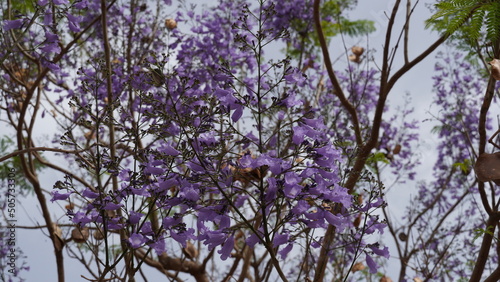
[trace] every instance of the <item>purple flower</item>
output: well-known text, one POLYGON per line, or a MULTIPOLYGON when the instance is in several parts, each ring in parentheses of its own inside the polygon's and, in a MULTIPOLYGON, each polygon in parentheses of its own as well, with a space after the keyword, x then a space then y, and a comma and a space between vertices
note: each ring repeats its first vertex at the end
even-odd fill
POLYGON ((134 233, 129 237, 128 241, 131 247, 135 249, 141 247, 147 240, 147 238, 146 238, 141 234, 134 233))
POLYGON ((25 20, 23 19, 18 19, 14 20, 4 20, 3 23, 3 27, 4 31, 8 31, 8 30, 21 28, 25 20))
POLYGON ((53 0, 53 4, 56 5, 70 4, 69 3, 69 1, 67 0, 53 0))
POLYGON ((289 235, 287 234, 275 234, 275 236, 273 240, 273 246, 275 247, 279 246, 288 242, 289 235))
POLYGON ((150 245, 155 251, 158 256, 164 253, 165 253, 166 248, 165 247, 165 240, 162 236, 161 238, 158 238, 155 242, 150 244, 150 245))
POLYGON ((161 191, 165 191, 179 184, 177 180, 178 179, 172 178, 159 183, 160 192, 161 191))
POLYGON ((66 200, 72 193, 73 192, 65 193, 59 193, 59 191, 55 190, 54 190, 51 192, 52 196, 51 202, 53 202, 59 200, 66 200))
POLYGON ((161 168, 159 168, 152 166, 148 164, 145 168, 144 171, 145 174, 148 175, 160 175, 164 173, 164 170, 161 168))
POLYGON ((303 200, 299 200, 294 208, 292 208, 292 212, 297 216, 299 216, 305 213, 310 207, 310 205, 306 202, 308 201, 303 200))
POLYGON ((165 217, 162 222, 163 222, 163 227, 166 229, 170 228, 172 226, 179 224, 181 222, 181 218, 179 217, 180 218, 169 217, 165 217))
POLYGON ((370 273, 374 274, 378 272, 377 271, 378 266, 371 257, 367 253, 366 255, 366 262, 370 270, 370 273))
POLYGON ((130 211, 129 220, 129 221, 131 224, 135 224, 139 223, 140 219, 144 216, 144 214, 134 211, 130 211))
POLYGON ((285 75, 285 80, 289 83, 293 84, 297 84, 299 86, 303 86, 305 85, 306 75, 301 72, 300 70, 296 69, 295 68, 291 74, 289 74, 285 75))
POLYGON ((78 224, 81 226, 83 226, 87 224, 88 223, 92 222, 92 220, 89 216, 84 213, 80 211, 73 215, 72 221, 73 223, 78 224))
POLYGON ((278 253, 281 257, 282 260, 285 260, 288 254, 292 249, 293 248, 293 244, 291 243, 289 243, 286 247, 281 249, 278 253))
POLYGON ((82 196, 86 198, 93 199, 97 198, 99 195, 99 193, 96 193, 92 191, 88 188, 87 188, 82 192, 82 196))
POLYGON ((148 221, 144 223, 141 229, 141 233, 146 235, 149 236, 153 234, 151 223, 151 222, 148 221))
POLYGON ((370 246, 370 249, 376 254, 380 256, 382 256, 388 259, 390 256, 389 251, 387 246, 386 245, 383 249, 379 249, 378 246, 378 244, 370 246))
POLYGON ((177 156, 181 153, 170 145, 166 145, 159 149, 159 150, 167 155, 173 156, 177 156))
POLYGON ((207 231, 206 234, 206 239, 204 242, 205 245, 208 245, 209 250, 211 250, 225 242, 226 236, 224 233, 219 230, 215 230, 213 231, 207 231))
POLYGON ((230 255, 232 250, 234 246, 234 237, 231 235, 225 242, 222 247, 222 249, 217 252, 220 254, 221 254, 221 259, 225 261, 230 255))
POLYGON ((71 31, 76 33, 81 31, 80 25, 79 24, 81 20, 81 17, 72 15, 73 14, 67 13, 68 22, 68 26, 71 31))
POLYGON ((187 243, 186 243, 188 239, 193 239, 196 237, 192 234, 194 234, 194 229, 192 228, 187 229, 189 230, 178 232, 176 232, 172 230, 170 230, 170 234, 173 239, 179 243, 184 247, 186 247, 187 243))
POLYGON ((88 0, 80 0, 82 1, 78 1, 74 3, 73 7, 77 9, 82 9, 86 8, 88 4, 88 0))
POLYGON ((194 189, 192 187, 188 187, 183 189, 179 196, 184 196, 187 200, 195 202, 199 200, 200 197, 198 192, 194 189))
POLYGON ((105 210, 116 210, 122 207, 124 205, 120 204, 116 204, 112 202, 108 202, 103 208, 105 210))
POLYGON ((243 114, 243 106, 239 105, 237 105, 236 108, 231 117, 232 121, 235 123, 240 119, 243 114))

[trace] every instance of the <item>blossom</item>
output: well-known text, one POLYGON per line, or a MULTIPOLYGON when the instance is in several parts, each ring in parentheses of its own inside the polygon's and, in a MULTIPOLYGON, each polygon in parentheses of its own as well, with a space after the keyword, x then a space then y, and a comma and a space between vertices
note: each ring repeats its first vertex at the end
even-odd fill
POLYGON ((218 251, 219 254, 221 254, 221 259, 225 261, 230 255, 232 250, 233 250, 234 244, 234 236, 231 235, 224 243, 221 249, 221 250, 218 251))
POLYGON ((380 256, 382 256, 388 259, 390 255, 389 252, 388 248, 386 245, 383 249, 379 249, 378 246, 378 244, 373 245, 369 246, 372 251, 376 254, 380 256))
POLYGON ((129 221, 131 224, 135 224, 139 223, 140 219, 144 216, 144 214, 134 211, 130 211, 129 220, 129 221))
POLYGON ((278 253, 281 257, 282 260, 286 259, 286 258, 288 254, 293 248, 293 243, 288 243, 286 247, 282 248, 281 249, 278 253))
POLYGON ((81 31, 81 29, 79 23, 81 22, 82 18, 79 16, 75 16, 69 13, 66 14, 68 21, 68 26, 71 31, 76 33, 81 31))
POLYGON ((90 215, 88 215, 80 211, 73 215, 72 222, 76 224, 80 224, 80 226, 84 226, 84 225, 93 221, 90 215))
POLYGON ((59 191, 55 190, 54 189, 51 193, 52 195, 51 202, 53 202, 59 200, 64 200, 68 199, 68 198, 72 193, 73 192, 63 193, 59 193, 59 191))
POLYGON ((289 234, 275 234, 275 236, 273 240, 273 246, 277 247, 278 246, 284 244, 288 242, 289 234))
POLYGON ((53 0, 54 5, 58 5, 69 4, 69 0, 53 0))
POLYGON ((371 257, 370 255, 366 254, 366 258, 365 259, 368 266, 370 270, 370 273, 374 274, 377 273, 378 266, 375 262, 371 257))
POLYGON ((159 238, 154 242, 149 245, 155 250, 155 251, 158 256, 166 252, 165 243, 165 239, 161 237, 162 238, 159 238))
POLYGON ((15 20, 4 20, 3 23, 3 27, 4 31, 8 31, 12 29, 18 29, 22 27, 25 21, 24 19, 17 19, 15 20))
POLYGON ((128 240, 127 240, 132 248, 138 248, 142 246, 147 240, 147 238, 146 238, 141 234, 140 234, 135 233, 131 235, 128 240))

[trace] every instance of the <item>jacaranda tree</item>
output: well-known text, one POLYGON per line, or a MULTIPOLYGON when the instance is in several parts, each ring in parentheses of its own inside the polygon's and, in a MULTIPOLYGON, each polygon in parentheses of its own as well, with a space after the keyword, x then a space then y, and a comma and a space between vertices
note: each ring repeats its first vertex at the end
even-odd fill
MULTIPOLYGON (((494 249, 495 227, 499 220, 493 185, 489 203, 483 184, 497 180, 489 173, 498 164, 478 160, 475 173, 470 173, 479 153, 485 153, 486 130, 494 127, 481 93, 494 94, 494 78, 487 84, 486 70, 471 60, 462 62, 458 49, 439 55, 435 73, 426 79, 434 79, 437 128, 440 140, 433 178, 423 175, 405 215, 392 213, 386 187, 408 187, 417 176, 418 121, 407 118, 413 111, 410 101, 404 108, 389 108, 388 97, 396 82, 450 38, 457 43, 466 26, 446 29, 442 23, 454 15, 438 5, 436 14, 429 21, 442 35, 419 51, 410 45, 410 22, 417 4, 397 0, 387 15, 384 47, 376 53, 365 46, 331 46, 332 40, 346 43, 345 37, 362 39, 375 30, 373 21, 349 19, 348 12, 358 4, 352 0, 286 0, 276 1, 222 0, 205 3, 164 0, 62 0, 6 1, 2 5, 0 122, 2 126, 0 165, 3 172, 1 202, 3 213, 0 261, 4 280, 20 280, 35 260, 22 254, 22 242, 14 241, 16 232, 31 232, 50 238, 58 281, 70 279, 67 260, 78 261, 83 266, 77 276, 86 281, 146 281, 159 275, 170 281, 343 281, 355 279, 389 281, 388 268, 399 268, 399 279, 450 279, 495 276, 498 260, 495 252, 488 264, 475 256, 481 236, 483 240, 482 256, 494 249), (30 226, 16 226, 13 219, 21 216, 19 198, 34 197, 44 221, 30 226), (55 175, 49 184, 40 177, 47 174, 55 175), (390 255, 401 262, 386 264, 390 255), (342 56, 334 62, 330 54, 342 56)), ((454 17, 464 23, 476 20, 472 7, 469 14, 454 17)), ((470 47, 470 57, 483 58, 484 54, 470 47)))

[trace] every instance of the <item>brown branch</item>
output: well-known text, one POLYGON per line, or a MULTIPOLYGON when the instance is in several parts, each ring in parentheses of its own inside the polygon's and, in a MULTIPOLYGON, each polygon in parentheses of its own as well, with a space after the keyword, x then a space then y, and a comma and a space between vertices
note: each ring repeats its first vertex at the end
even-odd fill
POLYGON ((486 282, 495 282, 500 281, 500 267, 498 267, 483 281, 486 282))
POLYGON ((403 54, 404 52, 404 60, 406 65, 409 61, 408 49, 409 43, 408 44, 409 38, 409 30, 411 11, 412 11, 411 6, 411 0, 407 0, 406 11, 406 22, 404 28, 404 49, 403 54))
POLYGON ((339 99, 342 105, 347 111, 351 117, 351 120, 354 128, 356 143, 361 147, 362 141, 361 131, 360 128, 359 121, 355 107, 350 103, 346 97, 340 84, 334 72, 333 67, 329 53, 327 43, 323 31, 321 24, 320 11, 320 0, 314 0, 314 18, 315 26, 318 37, 322 51, 325 65, 327 72, 332 84, 334 89, 334 93, 339 99))
POLYGON ((483 273, 485 265, 489 257, 489 252, 497 224, 500 218, 500 214, 498 213, 491 214, 487 220, 485 229, 489 232, 484 233, 483 239, 477 258, 471 277, 469 281, 472 282, 481 281, 481 277, 483 273), (493 230, 489 230, 487 229, 493 226, 493 230))
POLYGON ((209 282, 206 271, 202 264, 199 264, 195 262, 187 260, 183 260, 179 258, 173 258, 164 253, 159 256, 159 261, 165 269, 179 271, 191 274, 195 278, 197 282, 209 282))
POLYGON ((0 157, 0 162, 2 162, 10 158, 21 155, 22 154, 34 152, 42 152, 46 151, 71 154, 83 152, 86 150, 67 150, 54 148, 46 147, 29 147, 29 148, 18 150, 4 156, 0 157))
POLYGON ((155 268, 168 277, 176 281, 182 282, 182 280, 175 275, 167 271, 160 262, 155 260, 148 257, 147 256, 143 249, 138 249, 135 251, 137 258, 138 258, 148 265, 155 268))

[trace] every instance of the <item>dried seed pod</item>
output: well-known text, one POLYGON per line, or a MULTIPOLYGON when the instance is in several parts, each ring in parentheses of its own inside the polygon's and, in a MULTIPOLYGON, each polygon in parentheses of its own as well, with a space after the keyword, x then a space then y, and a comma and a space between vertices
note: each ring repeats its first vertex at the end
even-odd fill
POLYGON ((98 229, 94 231, 92 235, 93 235, 94 239, 99 240, 103 240, 104 238, 104 234, 102 230, 98 229))
POLYGON ((421 278, 417 277, 413 278, 413 281, 416 282, 423 282, 423 280, 421 278))
POLYGON ((482 182, 493 181, 498 185, 500 185, 500 152, 490 154, 486 153, 481 154, 476 161, 474 168, 476 175, 478 180, 482 182))
POLYGON ((364 48, 359 46, 353 46, 351 49, 352 52, 355 56, 360 57, 364 52, 364 48))
POLYGON ((402 241, 407 241, 408 237, 406 233, 402 232, 398 234, 398 238, 402 241))
POLYGON ((86 131, 88 132, 84 133, 84 136, 86 140, 91 140, 96 138, 96 134, 95 134, 94 130, 90 130, 92 131, 86 131))
POLYGON ((395 146, 392 151, 394 155, 395 155, 399 154, 402 148, 403 147, 399 144, 395 145, 395 146))
POLYGON ((367 267, 363 264, 364 263, 358 262, 354 264, 351 270, 354 274, 354 272, 365 270, 364 269, 367 267))
POLYGON ((167 29, 172 30, 176 28, 177 26, 177 22, 173 19, 166 19, 165 22, 165 27, 166 25, 167 29))
POLYGON ((361 61, 359 56, 353 55, 349 55, 349 60, 355 63, 360 63, 361 61))
POLYGON ((500 60, 497 59, 494 59, 488 63, 491 65, 491 74, 494 79, 499 80, 500 80, 500 60))
POLYGON ((262 179, 261 168, 262 168, 264 174, 267 170, 267 166, 261 166, 263 167, 254 168, 255 169, 249 168, 236 168, 230 167, 233 171, 234 176, 233 177, 233 181, 240 181, 243 187, 248 187, 251 181, 258 181, 262 179))
POLYGON ((393 282, 393 280, 387 276, 384 275, 380 280, 380 282, 393 282))
POLYGON ((353 225, 354 227, 358 228, 361 222, 362 216, 361 212, 360 215, 359 213, 355 219, 354 218, 353 225))
POLYGON ((71 240, 72 238, 74 242, 79 243, 84 243, 89 237, 89 231, 88 227, 81 228, 77 227, 76 227, 72 230, 71 235, 71 240))

